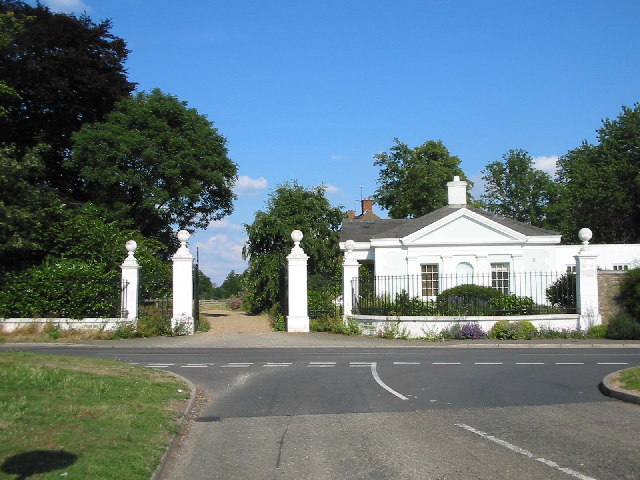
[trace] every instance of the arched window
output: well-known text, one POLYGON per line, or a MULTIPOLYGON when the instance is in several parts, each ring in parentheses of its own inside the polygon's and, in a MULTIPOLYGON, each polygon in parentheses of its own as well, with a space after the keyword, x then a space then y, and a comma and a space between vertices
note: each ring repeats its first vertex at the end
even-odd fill
POLYGON ((456 267, 456 285, 467 284, 474 284, 474 269, 472 265, 467 262, 460 262, 456 267))

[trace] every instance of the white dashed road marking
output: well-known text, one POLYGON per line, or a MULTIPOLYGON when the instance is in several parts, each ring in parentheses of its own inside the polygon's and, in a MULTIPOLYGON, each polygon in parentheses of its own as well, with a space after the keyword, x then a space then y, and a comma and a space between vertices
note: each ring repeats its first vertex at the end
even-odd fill
POLYGON ((252 363, 228 363, 230 364, 223 365, 222 368, 245 368, 250 366, 254 364, 252 363))

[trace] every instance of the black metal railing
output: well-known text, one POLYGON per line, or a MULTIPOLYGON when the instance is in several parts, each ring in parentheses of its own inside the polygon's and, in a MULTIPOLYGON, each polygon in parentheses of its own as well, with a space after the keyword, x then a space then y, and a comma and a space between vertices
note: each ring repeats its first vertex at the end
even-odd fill
POLYGON ((496 276, 490 273, 485 275, 428 274, 409 276, 373 276, 359 277, 352 280, 354 314, 412 316, 527 315, 553 313, 576 313, 576 275, 571 273, 543 272, 527 272, 496 276))

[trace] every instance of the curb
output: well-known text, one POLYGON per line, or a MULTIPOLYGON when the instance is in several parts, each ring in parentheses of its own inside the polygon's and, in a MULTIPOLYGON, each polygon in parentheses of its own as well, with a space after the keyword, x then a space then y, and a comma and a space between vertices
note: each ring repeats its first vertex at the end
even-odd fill
POLYGON ((619 388, 613 385, 613 380, 618 374, 625 370, 620 370, 611 373, 606 376, 599 385, 600 391, 605 395, 623 401, 631 403, 640 404, 640 393, 637 393, 619 388))
POLYGON ((167 461, 172 451, 175 447, 178 441, 178 439, 187 422, 188 416, 192 410, 196 399, 196 387, 191 381, 175 373, 165 370, 165 372, 178 379, 185 382, 188 386, 190 390, 190 397, 186 407, 181 417, 178 421, 180 428, 173 436, 165 452, 161 458, 158 466, 153 474, 150 478, 150 480, 159 480, 164 473, 167 463, 167 461))

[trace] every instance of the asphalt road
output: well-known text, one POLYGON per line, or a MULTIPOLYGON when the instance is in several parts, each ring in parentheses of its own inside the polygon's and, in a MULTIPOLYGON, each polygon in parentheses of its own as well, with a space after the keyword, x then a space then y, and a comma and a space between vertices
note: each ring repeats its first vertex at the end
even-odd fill
POLYGON ((37 351, 109 358, 179 373, 210 394, 212 400, 199 411, 166 474, 167 479, 556 479, 640 479, 640 407, 604 397, 597 388, 600 381, 609 372, 640 364, 640 349, 447 349, 409 348, 357 349, 342 348, 202 349, 97 348, 37 347, 37 351))

